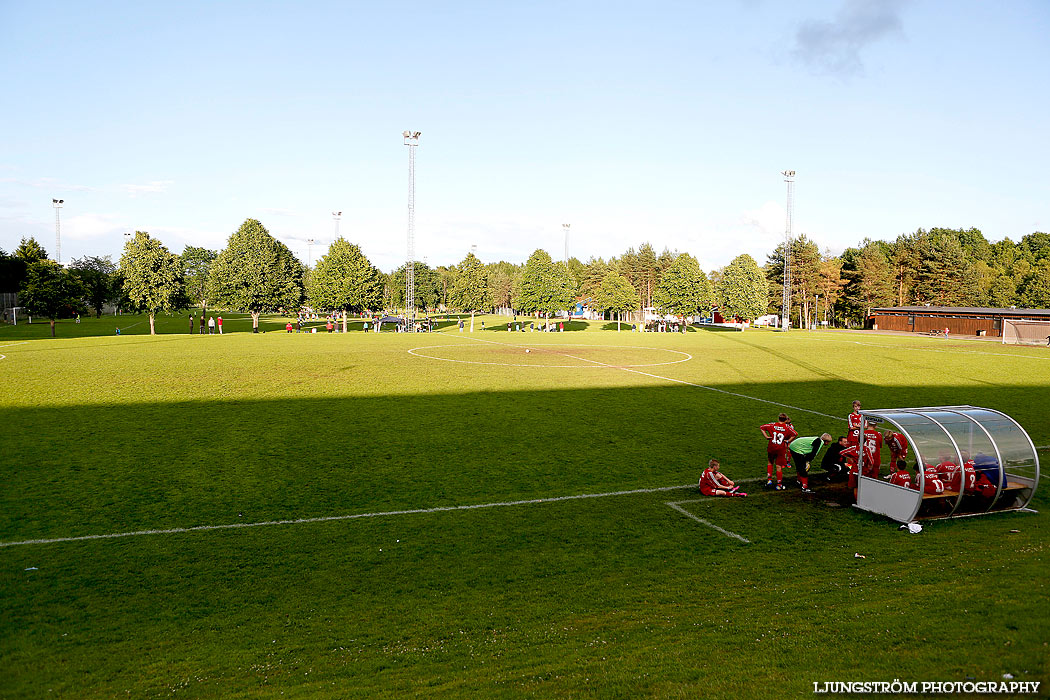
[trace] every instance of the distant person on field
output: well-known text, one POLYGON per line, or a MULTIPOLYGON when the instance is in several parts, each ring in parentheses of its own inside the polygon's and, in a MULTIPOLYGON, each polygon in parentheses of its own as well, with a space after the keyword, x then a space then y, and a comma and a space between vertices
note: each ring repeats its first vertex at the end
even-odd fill
POLYGON ((199 322, 199 334, 205 334, 205 317, 202 311, 199 322))
POLYGON ((464 322, 462 318, 460 318, 458 324, 459 331, 461 334, 464 330, 464 322))
POLYGON ((219 334, 223 334, 223 320, 220 314, 217 319, 217 323, 219 334))
POLYGON ((216 325, 214 317, 209 317, 208 324, 208 330, 209 334, 214 334, 216 325))
POLYGON ((194 315, 191 314, 189 318, 189 333, 193 335, 195 328, 195 319, 194 315))
POLYGON ((286 332, 288 333, 292 333, 293 329, 293 327, 291 321, 289 320, 286 324, 286 332))
POLYGON ((788 464, 788 447, 790 442, 798 436, 797 431, 790 425, 788 415, 780 413, 776 422, 762 425, 758 428, 768 442, 767 447, 767 487, 774 487, 773 476, 774 466, 776 470, 776 490, 783 490, 782 475, 783 470, 788 464))
POLYGON ((332 332, 334 327, 331 319, 329 317, 326 322, 326 329, 328 333, 332 332))
POLYGON ((790 442, 789 451, 796 469, 796 475, 804 493, 814 493, 809 487, 808 473, 811 463, 815 460, 822 447, 831 443, 833 439, 829 433, 824 433, 818 437, 798 437, 790 442))
POLYGON ((738 491, 738 486, 731 480, 720 472, 720 462, 716 459, 710 459, 708 468, 704 470, 699 481, 699 486, 701 493, 707 496, 738 497, 747 497, 746 493, 738 491))

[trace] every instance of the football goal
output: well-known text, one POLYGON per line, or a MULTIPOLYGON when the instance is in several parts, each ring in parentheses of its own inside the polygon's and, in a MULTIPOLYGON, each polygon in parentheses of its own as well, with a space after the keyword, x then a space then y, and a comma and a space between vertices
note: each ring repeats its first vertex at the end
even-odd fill
POLYGON ((1027 320, 1003 319, 1003 325, 1002 344, 1045 345, 1050 343, 1050 320, 1027 320))

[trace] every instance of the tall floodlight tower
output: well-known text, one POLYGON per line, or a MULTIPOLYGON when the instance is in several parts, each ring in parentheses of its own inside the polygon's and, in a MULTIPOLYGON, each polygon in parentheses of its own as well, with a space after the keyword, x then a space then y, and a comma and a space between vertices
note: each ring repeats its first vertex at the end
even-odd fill
POLYGON ((793 191, 796 172, 792 170, 786 170, 781 172, 787 185, 786 216, 786 223, 784 253, 784 276, 781 322, 781 330, 787 331, 790 315, 791 287, 791 274, 790 265, 792 241, 793 217, 793 191))
POLYGON ((333 211, 332 213, 335 224, 334 227, 334 240, 339 239, 339 227, 342 211, 333 211))
POLYGON ((312 245, 315 243, 315 239, 311 238, 307 238, 308 254, 308 267, 312 267, 312 245))
POLYGON ((571 224, 566 223, 562 225, 564 232, 565 241, 564 250, 564 261, 567 268, 569 241, 569 235, 571 224))
POLYGON ((62 208, 64 201, 63 199, 56 199, 52 198, 52 203, 55 210, 56 242, 56 260, 60 265, 62 260, 61 253, 60 220, 60 209, 62 208))
MULTIPOLYGON (((409 158, 408 208, 407 247, 406 272, 406 316, 413 321, 415 317, 414 294, 414 239, 415 217, 415 152, 421 132, 405 130, 403 133, 404 145, 408 146, 409 158)), ((405 330, 410 330, 415 327, 413 323, 409 323, 405 330)))

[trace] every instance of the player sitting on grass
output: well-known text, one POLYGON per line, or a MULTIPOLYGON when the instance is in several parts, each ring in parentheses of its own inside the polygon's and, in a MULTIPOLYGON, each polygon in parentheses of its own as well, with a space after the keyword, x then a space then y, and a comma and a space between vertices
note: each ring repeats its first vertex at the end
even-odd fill
POLYGON ((762 425, 759 429, 768 442, 767 449, 767 478, 766 487, 774 486, 773 478, 774 466, 776 470, 776 490, 783 490, 783 469, 788 466, 788 444, 799 435, 791 425, 787 414, 780 413, 776 422, 762 425))
POLYGON ((700 492, 706 496, 733 496, 746 497, 747 494, 738 490, 739 488, 735 483, 719 471, 720 467, 720 462, 716 459, 710 459, 708 468, 704 470, 699 482, 700 492))

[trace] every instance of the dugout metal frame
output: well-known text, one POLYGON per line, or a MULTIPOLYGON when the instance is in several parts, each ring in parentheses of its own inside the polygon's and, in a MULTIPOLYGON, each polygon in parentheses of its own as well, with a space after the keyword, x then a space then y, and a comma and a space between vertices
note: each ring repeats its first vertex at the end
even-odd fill
POLYGON ((968 517, 1012 510, 1026 510, 1034 495, 1040 478, 1038 453, 1029 435, 1015 420, 1000 411, 967 405, 867 410, 860 411, 864 419, 876 426, 887 423, 907 438, 909 445, 908 464, 928 465, 948 460, 962 466, 970 458, 981 459, 982 473, 997 475, 995 496, 989 499, 969 494, 961 487, 958 492, 946 491, 944 495, 926 494, 922 468, 916 471, 917 489, 893 485, 882 479, 862 475, 864 451, 858 456, 857 502, 855 507, 905 523, 920 519, 968 517))

